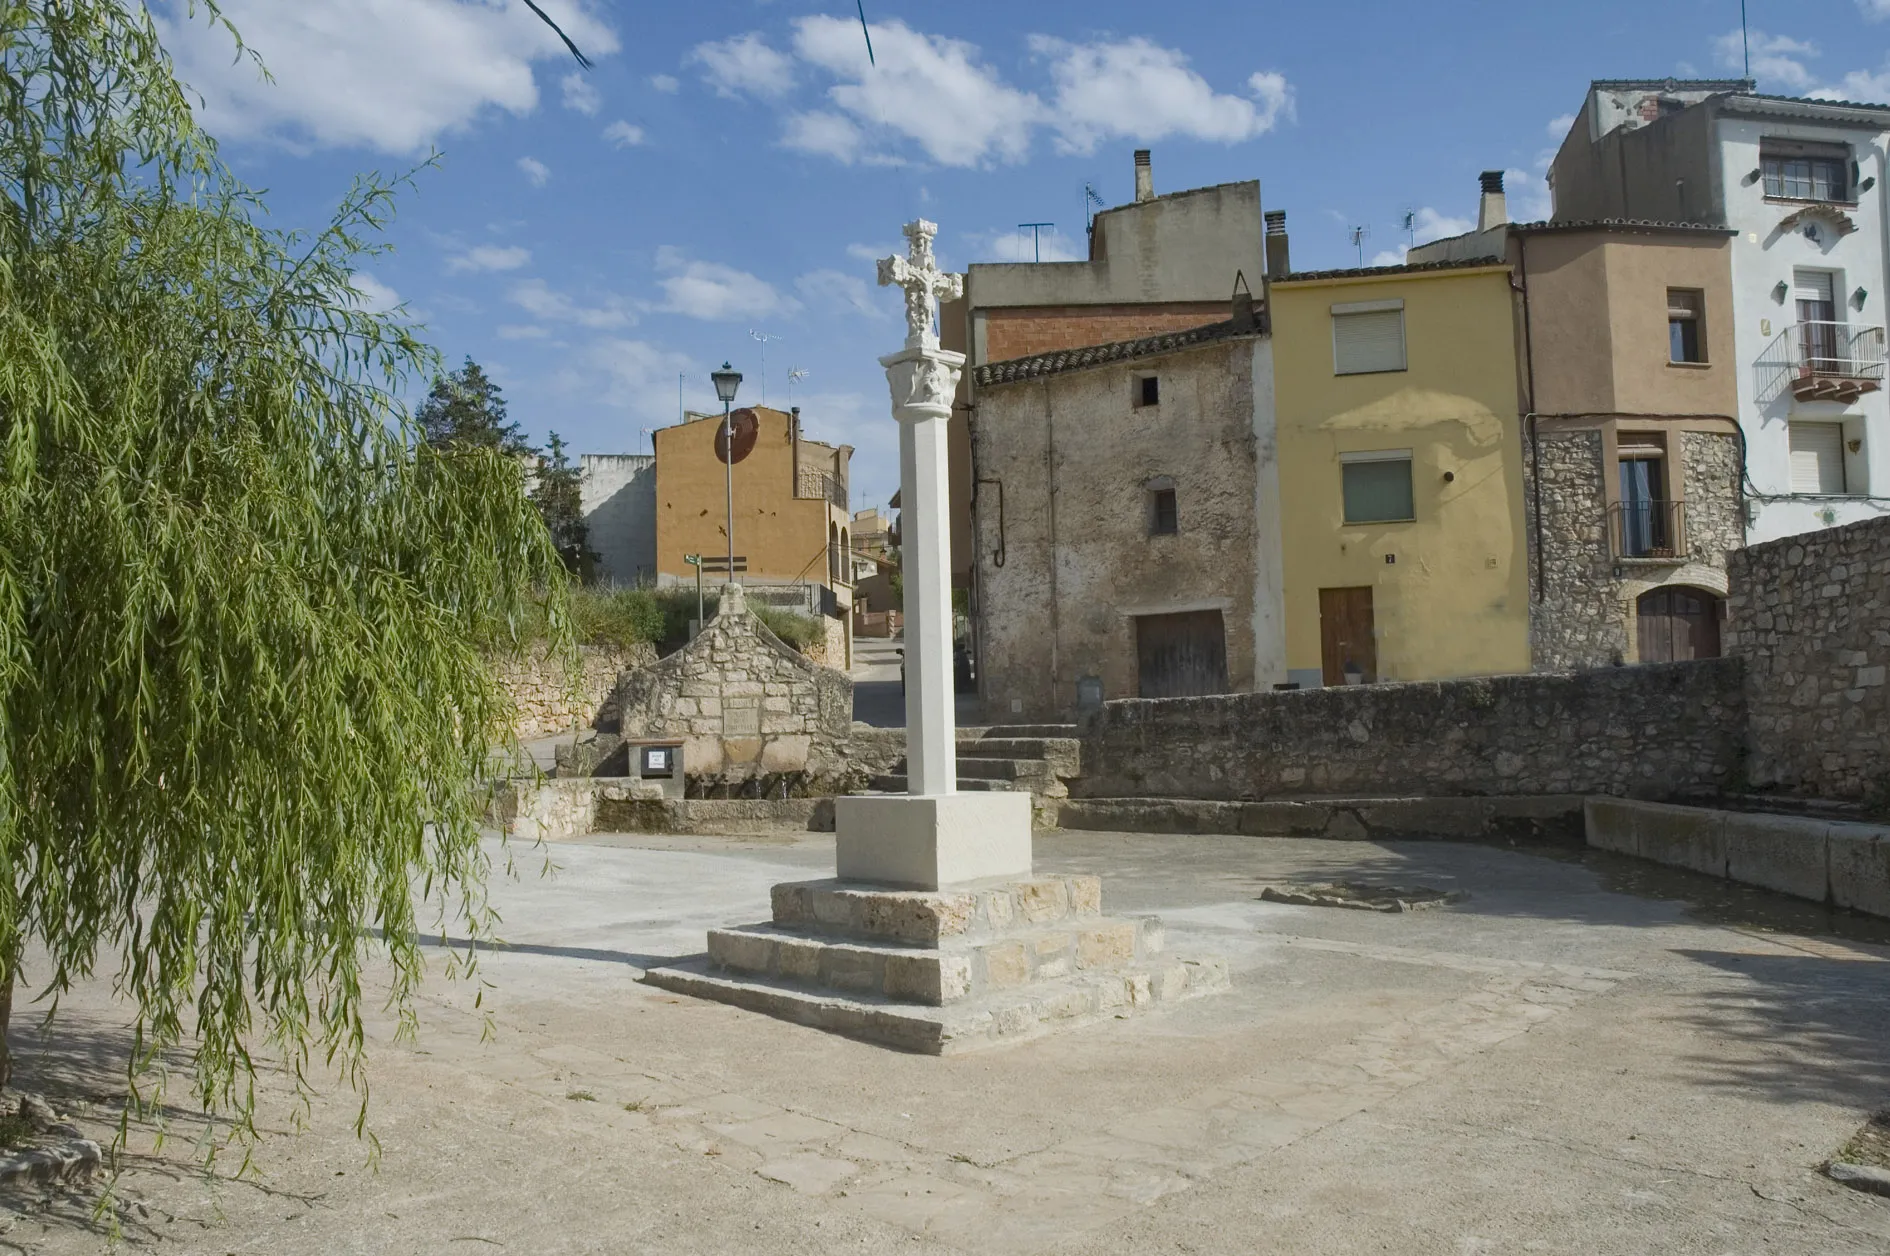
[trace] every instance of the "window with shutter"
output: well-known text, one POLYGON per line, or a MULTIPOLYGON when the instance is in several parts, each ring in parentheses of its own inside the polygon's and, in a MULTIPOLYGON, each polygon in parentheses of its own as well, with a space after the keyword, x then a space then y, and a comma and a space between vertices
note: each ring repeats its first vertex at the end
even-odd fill
POLYGON ((1407 367, 1403 304, 1402 300, 1343 304, 1332 306, 1335 375, 1404 371, 1407 367))
POLYGON ((1844 459, 1843 430, 1839 423, 1794 421, 1789 426, 1791 489, 1794 494, 1842 495, 1847 493, 1844 459))
POLYGON ((1411 455, 1410 449, 1342 454, 1343 515, 1345 523, 1352 524, 1411 521, 1415 519, 1411 455))

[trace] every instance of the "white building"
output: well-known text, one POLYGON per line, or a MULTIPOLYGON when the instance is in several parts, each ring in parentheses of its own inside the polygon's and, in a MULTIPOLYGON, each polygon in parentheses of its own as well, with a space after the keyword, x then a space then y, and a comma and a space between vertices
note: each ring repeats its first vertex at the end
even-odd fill
POLYGON ((581 459, 581 508, 588 530, 590 548, 599 555, 597 578, 599 584, 622 587, 656 582, 656 521, 655 458, 651 455, 613 454, 586 454, 581 459))
POLYGON ((1755 543, 1890 513, 1890 404, 1885 395, 1885 297, 1890 294, 1890 224, 1885 158, 1890 138, 1890 107, 1760 95, 1749 81, 1596 81, 1550 172, 1556 221, 1629 220, 1726 225, 1737 232, 1730 255, 1739 391, 1739 422, 1745 445, 1748 542, 1755 543))

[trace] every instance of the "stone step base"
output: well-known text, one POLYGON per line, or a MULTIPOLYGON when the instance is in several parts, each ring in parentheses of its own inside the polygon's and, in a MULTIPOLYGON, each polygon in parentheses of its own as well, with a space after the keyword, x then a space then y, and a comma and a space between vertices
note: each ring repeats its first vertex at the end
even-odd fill
MULTIPOLYGON (((1004 780, 972 778, 960 776, 955 783, 958 792, 1016 792, 1016 782, 1004 780)), ((903 774, 888 774, 869 777, 869 792, 903 794, 909 791, 908 777, 903 774)))
POLYGON ((768 925, 712 930, 708 936, 708 958, 713 966, 735 976, 772 979, 849 994, 863 994, 930 1006, 947 1006, 1078 974, 1110 972, 1157 961, 1165 946, 1159 919, 1097 917, 934 948, 895 945, 817 936, 768 925))
POLYGON ((935 947, 1057 926, 1080 927, 1102 919, 1101 880, 1093 875, 1068 874, 974 883, 936 891, 898 890, 832 878, 776 884, 771 891, 771 922, 778 928, 832 940, 848 938, 913 947, 935 947))
POLYGON ((1044 724, 1040 725, 996 725, 983 730, 980 737, 995 739, 1076 739, 1079 735, 1079 726, 1075 724, 1044 724))
POLYGON ((1226 989, 1230 983, 1224 957, 1198 959, 1172 958, 1128 970, 1080 974, 942 1007, 917 1006, 869 996, 812 990, 790 982, 716 970, 706 958, 648 970, 642 981, 674 992, 722 1002, 837 1034, 920 1054, 943 1055, 1018 1042, 1102 1019, 1134 1014, 1188 997, 1226 989))

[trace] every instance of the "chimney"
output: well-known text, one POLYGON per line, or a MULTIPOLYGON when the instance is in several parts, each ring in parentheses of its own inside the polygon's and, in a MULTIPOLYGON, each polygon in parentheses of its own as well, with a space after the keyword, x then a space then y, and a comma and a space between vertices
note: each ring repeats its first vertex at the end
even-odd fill
POLYGON ((1154 199, 1155 194, 1153 185, 1150 150, 1136 150, 1134 154, 1135 180, 1135 202, 1140 203, 1154 199))
POLYGON ((1285 211, 1265 211, 1265 253, 1267 276, 1270 280, 1284 280, 1290 276, 1289 244, 1285 220, 1285 211))
POLYGON ((1485 171, 1480 175, 1481 195, 1477 231, 1484 232, 1505 224, 1508 220, 1504 182, 1504 171, 1485 171))

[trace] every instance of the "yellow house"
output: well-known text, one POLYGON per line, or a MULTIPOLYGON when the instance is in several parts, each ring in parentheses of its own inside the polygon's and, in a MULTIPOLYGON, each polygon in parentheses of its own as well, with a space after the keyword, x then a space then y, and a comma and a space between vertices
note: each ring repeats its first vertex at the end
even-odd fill
POLYGON ((1303 686, 1381 680, 1421 680, 1530 670, 1529 596, 1515 327, 1509 268, 1494 258, 1463 262, 1291 274, 1271 281, 1288 676, 1303 686))
MULTIPOLYGON (((846 560, 853 522, 848 507, 848 474, 851 448, 807 440, 801 433, 799 413, 754 406, 735 411, 733 453, 734 553, 747 564, 743 584, 820 585, 831 591, 830 614, 850 606, 851 569, 846 560)), ((697 416, 655 432, 656 566, 659 583, 694 582, 696 569, 683 560, 693 553, 712 559, 728 555, 726 463, 721 416, 697 416)))

